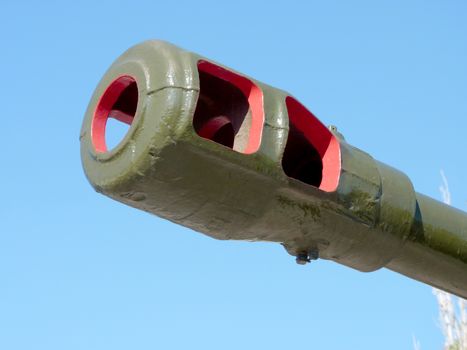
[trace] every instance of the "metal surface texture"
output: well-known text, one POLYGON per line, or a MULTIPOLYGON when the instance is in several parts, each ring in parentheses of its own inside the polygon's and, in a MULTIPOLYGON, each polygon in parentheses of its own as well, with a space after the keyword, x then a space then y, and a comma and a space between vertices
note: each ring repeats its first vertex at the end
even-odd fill
POLYGON ((82 163, 88 180, 97 191, 116 200, 218 239, 279 242, 302 264, 317 258, 329 259, 362 271, 372 271, 385 267, 463 297, 467 297, 467 214, 415 192, 411 182, 405 174, 374 159, 368 154, 348 144, 335 127, 326 127, 310 112, 288 93, 267 85, 198 55, 161 41, 147 41, 131 48, 116 60, 99 83, 88 106, 80 135, 82 163), (129 125, 128 132, 118 145, 109 150, 106 143, 106 124, 111 117, 129 125))

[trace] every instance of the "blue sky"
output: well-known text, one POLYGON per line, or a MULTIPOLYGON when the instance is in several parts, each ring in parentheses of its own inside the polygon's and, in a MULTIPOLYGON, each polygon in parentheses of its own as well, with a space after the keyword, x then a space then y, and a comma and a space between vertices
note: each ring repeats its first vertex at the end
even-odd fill
POLYGON ((335 1, 219 2, 97 1, 53 2, 4 1, 0 5, 1 128, 1 173, 2 195, 0 219, 0 349, 25 349, 263 349, 412 349, 412 336, 418 339, 423 350, 443 348, 436 303, 430 287, 386 270, 364 274, 325 260, 301 267, 278 244, 217 241, 120 204, 95 193, 84 178, 80 162, 78 137, 82 118, 93 89, 111 62, 128 47, 147 39, 163 39, 220 62, 274 86, 290 91, 326 124, 335 124, 350 143, 408 174, 418 191, 439 198, 440 168, 445 170, 453 196, 453 205, 467 209, 467 167, 465 151, 467 147, 467 4, 462 1, 335 1))

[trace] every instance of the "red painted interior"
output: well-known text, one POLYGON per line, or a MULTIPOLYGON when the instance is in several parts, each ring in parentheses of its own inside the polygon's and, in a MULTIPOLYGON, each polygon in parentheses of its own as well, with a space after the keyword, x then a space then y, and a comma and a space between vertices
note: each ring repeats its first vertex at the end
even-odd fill
POLYGON ((118 78, 111 83, 100 98, 93 116, 91 127, 91 140, 97 153, 104 153, 108 151, 105 138, 107 122, 109 118, 113 118, 129 125, 133 122, 134 116, 136 112, 137 99, 131 98, 131 99, 125 94, 132 84, 136 84, 135 78, 126 75, 118 78))
POLYGON ((341 168, 341 158, 339 140, 309 111, 300 103, 295 99, 290 96, 286 98, 286 104, 290 122, 295 128, 299 130, 310 144, 317 151, 322 162, 322 176, 319 188, 324 191, 329 192, 335 191, 338 185, 341 168))
POLYGON ((247 146, 243 152, 246 154, 252 154, 258 150, 261 142, 262 131, 264 122, 263 95, 262 90, 250 80, 242 76, 207 61, 198 61, 198 69, 203 72, 207 73, 230 83, 237 87, 247 99, 250 106, 252 119, 247 146))
POLYGON ((200 136, 208 139, 212 139, 219 130, 228 125, 232 123, 231 122, 230 119, 224 116, 218 116, 207 121, 203 126, 198 132, 200 136))

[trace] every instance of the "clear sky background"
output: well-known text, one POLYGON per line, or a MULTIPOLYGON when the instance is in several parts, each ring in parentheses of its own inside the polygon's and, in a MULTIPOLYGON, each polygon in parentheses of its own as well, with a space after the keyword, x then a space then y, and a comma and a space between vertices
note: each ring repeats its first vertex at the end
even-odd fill
POLYGON ((0 109, 1 183, 0 218, 0 349, 68 350, 175 349, 413 349, 412 336, 419 340, 422 350, 442 349, 443 338, 439 327, 437 304, 430 287, 384 269, 367 275, 325 260, 301 267, 277 244, 217 241, 113 201, 94 192, 81 170, 78 135, 84 113, 94 88, 110 64, 127 48, 146 39, 163 39, 210 58, 274 86, 290 91, 326 124, 335 124, 350 143, 408 174, 418 191, 439 198, 440 168, 447 173, 455 207, 467 208, 467 136, 467 3, 463 1, 257 1, 126 1, 0 1, 0 109))

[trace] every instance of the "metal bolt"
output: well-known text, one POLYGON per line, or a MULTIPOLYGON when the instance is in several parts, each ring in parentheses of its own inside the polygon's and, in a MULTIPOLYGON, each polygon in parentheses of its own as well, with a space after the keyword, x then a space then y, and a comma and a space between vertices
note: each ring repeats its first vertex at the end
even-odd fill
POLYGON ((296 263, 300 265, 305 265, 313 260, 317 260, 319 257, 319 251, 317 248, 313 248, 306 252, 301 252, 297 254, 296 259, 296 263))
POLYGON ((300 265, 305 265, 311 261, 308 256, 308 254, 307 252, 304 252, 297 254, 296 259, 296 263, 300 265))

